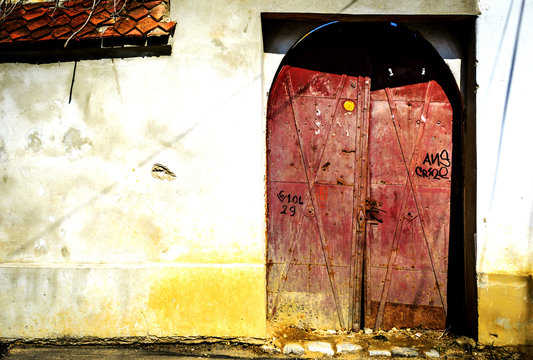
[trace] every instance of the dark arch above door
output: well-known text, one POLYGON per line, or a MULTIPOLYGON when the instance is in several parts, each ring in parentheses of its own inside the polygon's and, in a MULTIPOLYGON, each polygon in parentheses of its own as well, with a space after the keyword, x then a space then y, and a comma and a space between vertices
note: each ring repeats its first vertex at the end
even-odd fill
POLYGON ((300 41, 285 56, 270 93, 267 120, 268 226, 267 285, 269 320, 318 328, 401 327, 423 326, 442 329, 446 323, 447 296, 448 239, 458 233, 454 218, 462 209, 455 209, 450 219, 453 182, 461 172, 460 143, 456 123, 460 124, 461 104, 456 84, 449 70, 431 46, 417 35, 394 24, 350 24, 336 23, 314 32, 300 41))

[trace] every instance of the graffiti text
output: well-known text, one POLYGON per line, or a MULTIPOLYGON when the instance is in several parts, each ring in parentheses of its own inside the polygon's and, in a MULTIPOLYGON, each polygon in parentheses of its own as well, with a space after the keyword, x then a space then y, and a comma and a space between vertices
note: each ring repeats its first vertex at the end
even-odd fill
POLYGON ((282 210, 279 214, 289 214, 290 216, 294 216, 296 212, 296 205, 303 205, 302 196, 287 194, 285 194, 284 190, 281 190, 277 195, 278 198, 280 202, 284 203, 282 206, 282 210))
POLYGON ((416 167, 415 172, 417 176, 425 178, 430 178, 438 180, 443 179, 449 179, 449 168, 451 164, 449 154, 447 150, 443 150, 439 153, 431 154, 427 152, 421 166, 416 167))

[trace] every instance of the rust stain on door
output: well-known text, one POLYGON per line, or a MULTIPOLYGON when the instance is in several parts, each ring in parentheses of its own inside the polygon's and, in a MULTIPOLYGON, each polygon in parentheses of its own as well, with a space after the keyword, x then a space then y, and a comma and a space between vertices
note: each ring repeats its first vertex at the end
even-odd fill
MULTIPOLYGON (((352 238, 362 224, 353 222, 354 216, 364 203, 366 183, 366 167, 362 170, 361 153, 368 124, 368 78, 331 74, 290 67, 285 67, 280 74, 271 94, 268 118, 268 288, 269 314, 272 319, 301 323, 314 327, 345 328, 353 322, 351 307, 355 284, 354 273, 355 261, 352 238)), ((362 241, 364 236, 357 236, 362 241)))
POLYGON ((299 324, 315 328, 358 329, 362 326, 381 328, 419 325, 434 328, 443 328, 446 316, 446 281, 452 145, 451 141, 452 111, 446 95, 435 81, 372 91, 370 78, 327 73, 286 66, 280 72, 270 94, 267 121, 267 170, 268 225, 267 274, 268 316, 270 320, 287 324, 299 324))
POLYGON ((452 109, 441 87, 434 81, 410 85, 391 89, 387 88, 371 93, 371 122, 369 142, 369 189, 371 198, 379 203, 385 212, 381 213, 381 223, 372 225, 372 231, 367 231, 367 265, 365 270, 368 274, 368 298, 365 316, 365 327, 382 328, 424 326, 430 328, 444 328, 446 319, 446 291, 450 204, 452 137, 452 109))

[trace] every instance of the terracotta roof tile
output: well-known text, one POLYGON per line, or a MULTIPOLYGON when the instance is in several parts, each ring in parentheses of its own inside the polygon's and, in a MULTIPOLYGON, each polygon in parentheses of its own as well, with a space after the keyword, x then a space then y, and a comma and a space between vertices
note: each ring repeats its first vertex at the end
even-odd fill
POLYGON ((50 19, 48 16, 44 15, 40 17, 29 23, 28 23, 27 27, 30 32, 36 31, 37 30, 48 25, 50 23, 50 19))
POLYGON ((104 26, 114 26, 117 21, 115 18, 110 18, 105 21, 99 24, 99 27, 104 26))
POLYGON ((62 7, 64 8, 68 8, 75 7, 75 6, 80 4, 84 1, 76 0, 72 0, 70 1, 66 1, 62 3, 62 7))
POLYGON ((167 2, 165 1, 152 0, 154 1, 150 1, 144 2, 144 6, 148 9, 152 9, 154 7, 162 3, 164 3, 166 7, 167 6, 167 2))
POLYGON ((46 9, 45 14, 51 18, 54 18, 58 13, 56 8, 51 6, 49 6, 44 9, 46 9))
POLYGON ((43 3, 30 3, 26 5, 24 5, 24 9, 27 11, 32 10, 36 8, 42 7, 43 5, 43 3))
POLYGON ((137 29, 135 28, 133 29, 125 35, 132 37, 132 36, 137 37, 142 37, 144 34, 137 29))
POLYGON ((11 32, 26 25, 26 22, 22 19, 16 19, 8 22, 7 19, 3 28, 10 33, 11 32))
POLYGON ((43 7, 38 7, 40 8, 36 8, 31 11, 27 11, 21 16, 24 20, 29 21, 39 17, 43 15, 46 11, 47 10, 43 7))
POLYGON ((168 2, 164 0, 154 0, 145 2, 141 0, 101 0, 95 8, 88 22, 86 22, 93 5, 93 0, 73 0, 62 3, 60 7, 55 7, 55 1, 18 5, 0 26, 0 44, 15 43, 26 41, 40 42, 47 40, 66 40, 77 31, 76 39, 82 39, 107 38, 165 36, 171 34, 176 24, 175 22, 162 22, 168 14, 168 2))
POLYGON ((10 33, 10 36, 12 40, 15 40, 20 39, 30 34, 30 32, 27 28, 23 27, 24 28, 20 28, 10 33))
POLYGON ((61 15, 53 18, 49 25, 51 27, 57 27, 65 25, 70 23, 71 19, 71 18, 65 15, 61 15))
POLYGON ((141 7, 137 7, 135 10, 129 11, 128 12, 128 16, 132 18, 137 21, 138 21, 145 17, 149 14, 149 10, 142 6, 141 7))
POLYGON ((84 24, 87 19, 88 15, 86 14, 79 14, 79 15, 73 18, 69 24, 72 29, 76 31, 82 24, 84 24))
POLYGON ((149 17, 144 18, 138 22, 136 27, 144 34, 146 34, 158 26, 158 23, 153 19, 149 17))
POLYGON ((128 11, 131 11, 136 9, 140 7, 144 7, 144 2, 141 0, 136 0, 138 1, 133 1, 127 4, 128 11))
POLYGON ((0 43, 3 42, 8 41, 10 40, 9 33, 5 30, 0 30, 0 43))
POLYGON ((156 21, 160 21, 166 13, 167 12, 167 8, 165 4, 160 4, 150 10, 150 14, 152 18, 156 21))
POLYGON ((25 10, 23 7, 16 7, 9 15, 10 17, 15 18, 16 18, 20 17, 25 14, 26 11, 25 10))
POLYGON ((132 30, 137 25, 136 21, 130 18, 124 18, 117 22, 114 27, 116 31, 122 35, 124 35, 132 30))
POLYGON ((160 22, 158 25, 159 27, 168 33, 169 33, 175 28, 176 22, 171 21, 169 22, 160 22))
POLYGON ((120 36, 120 34, 112 27, 110 27, 106 29, 105 32, 102 33, 102 37, 106 38, 120 36))
POLYGON ((92 15, 89 21, 95 26, 106 21, 109 17, 110 16, 106 13, 108 12, 102 12, 102 11, 98 13, 92 15))
MULTIPOLYGON (((64 35, 66 35, 72 33, 71 29, 68 27, 58 27, 53 30, 52 35, 53 37, 58 39, 62 39, 64 35)), ((64 38, 68 38, 68 36, 64 38)))
POLYGON ((23 44, 30 44, 36 42, 29 36, 25 36, 23 37, 18 39, 17 42, 23 44))
POLYGON ((96 31, 93 30, 95 30, 94 27, 91 31, 85 32, 85 29, 84 29, 79 33, 79 37, 83 39, 101 39, 102 37, 100 32, 96 31))
POLYGON ((151 31, 150 31, 148 35, 151 36, 159 36, 167 34, 165 33, 167 32, 163 30, 158 27, 151 31))
POLYGON ((45 41, 54 40, 54 39, 51 34, 50 32, 50 34, 43 37, 38 40, 41 41, 45 41))
POLYGON ((78 38, 83 38, 85 35, 94 31, 95 27, 93 24, 89 23, 81 29, 77 35, 78 38))
POLYGON ((117 0, 116 2, 112 1, 107 1, 107 2, 103 4, 102 8, 107 12, 110 14, 114 14, 115 13, 120 12, 124 5, 124 0, 117 0))
POLYGON ((31 37, 34 39, 41 39, 52 34, 52 29, 48 27, 44 27, 35 31, 31 31, 31 37))

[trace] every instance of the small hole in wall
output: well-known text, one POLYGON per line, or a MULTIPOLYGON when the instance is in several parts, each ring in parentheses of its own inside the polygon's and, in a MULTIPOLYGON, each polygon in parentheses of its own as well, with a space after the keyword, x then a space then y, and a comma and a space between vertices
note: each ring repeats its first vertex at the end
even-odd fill
POLYGON ((170 169, 163 165, 158 163, 155 163, 152 167, 151 173, 154 178, 161 180, 166 180, 170 181, 175 180, 176 176, 170 169))
POLYGON ((61 248, 61 253, 64 258, 68 258, 70 255, 70 253, 67 247, 65 246, 61 248))

